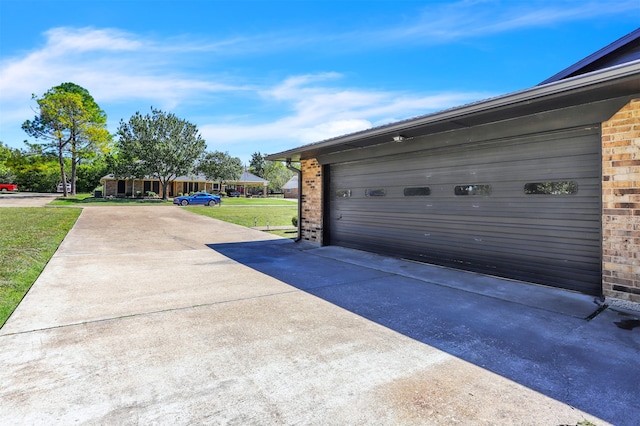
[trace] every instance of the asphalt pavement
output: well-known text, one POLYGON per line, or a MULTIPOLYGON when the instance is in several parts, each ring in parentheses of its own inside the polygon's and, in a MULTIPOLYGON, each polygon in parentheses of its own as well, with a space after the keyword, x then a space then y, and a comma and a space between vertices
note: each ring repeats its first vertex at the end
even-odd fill
POLYGON ((88 206, 14 314, 0 331, 0 417, 2 424, 160 424, 411 425, 415 424, 514 425, 574 425, 586 420, 594 424, 637 425, 640 415, 640 328, 635 313, 608 308, 600 311, 594 297, 390 258, 353 250, 300 243, 197 215, 175 206, 88 206))

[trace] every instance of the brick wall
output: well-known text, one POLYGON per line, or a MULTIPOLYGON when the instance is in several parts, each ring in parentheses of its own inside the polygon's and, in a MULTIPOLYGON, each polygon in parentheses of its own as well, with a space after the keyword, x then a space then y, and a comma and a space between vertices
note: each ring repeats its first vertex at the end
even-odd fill
POLYGON ((323 210, 322 201, 323 187, 322 166, 314 159, 304 160, 300 161, 302 183, 301 206, 301 239, 318 243, 321 245, 323 241, 323 210))
POLYGON ((603 214, 602 218, 603 248, 603 292, 605 296, 633 302, 640 302, 640 98, 630 102, 606 122, 602 123, 602 153, 603 163, 602 190, 603 214))
POLYGON ((106 180, 103 185, 103 195, 106 196, 115 196, 117 192, 117 181, 113 180, 106 180))

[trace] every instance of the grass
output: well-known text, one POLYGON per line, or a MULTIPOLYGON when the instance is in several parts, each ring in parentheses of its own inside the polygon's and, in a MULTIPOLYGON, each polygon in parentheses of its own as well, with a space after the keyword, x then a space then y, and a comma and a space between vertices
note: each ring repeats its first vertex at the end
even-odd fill
POLYGON ((119 205, 117 206, 126 205, 147 205, 151 204, 156 205, 168 205, 172 203, 171 201, 166 201, 159 199, 142 199, 120 198, 94 198, 92 194, 83 194, 85 193, 74 196, 69 196, 66 198, 62 197, 58 197, 49 203, 50 206, 69 206, 80 207, 91 204, 96 205, 119 205))
POLYGON ((81 209, 23 208, 1 208, 0 213, 0 273, 0 328, 5 323, 42 271, 68 232, 72 227, 80 214, 81 209))
MULTIPOLYGON (((99 205, 139 205, 143 204, 148 205, 165 205, 172 204, 172 200, 152 199, 118 198, 94 198, 92 194, 84 193, 75 196, 61 197, 56 198, 48 205, 55 206, 72 206, 79 207, 90 204, 99 205)), ((295 206, 297 203, 280 198, 233 198, 223 197, 222 204, 235 206, 242 205, 250 206, 265 205, 280 205, 295 206)))
MULTIPOLYGON (((291 218, 297 215, 297 202, 280 198, 247 198, 241 197, 235 198, 223 197, 221 205, 216 207, 196 206, 185 207, 187 210, 210 217, 247 227, 262 226, 292 226, 291 218)), ((81 207, 85 205, 129 205, 133 206, 140 205, 171 205, 173 200, 149 199, 138 199, 124 198, 120 199, 108 198, 95 198, 90 194, 77 194, 79 195, 66 197, 59 197, 48 204, 52 206, 70 206, 81 207)), ((269 232, 288 238, 295 238, 298 234, 289 230, 278 230, 269 232)))
MULTIPOLYGON (((0 208, 0 288, 0 328, 5 323, 37 278, 79 216, 81 209, 71 208, 12 208, 0 208)), ((265 198, 224 198, 222 204, 216 207, 196 206, 183 207, 187 210, 213 218, 247 227, 262 226, 292 226, 292 217, 297 216, 297 203, 283 199, 265 198)), ((94 198, 89 194, 80 194, 73 197, 59 197, 48 205, 81 207, 89 204, 112 205, 134 205, 146 204, 169 205, 171 201, 125 199, 106 199, 94 198)), ((287 238, 295 238, 298 230, 284 229, 269 232, 287 238)))
POLYGON ((197 206, 193 206, 183 207, 188 211, 224 221, 247 227, 262 226, 292 226, 292 218, 297 215, 297 204, 289 201, 268 199, 235 199, 223 199, 221 205, 215 207, 197 206))

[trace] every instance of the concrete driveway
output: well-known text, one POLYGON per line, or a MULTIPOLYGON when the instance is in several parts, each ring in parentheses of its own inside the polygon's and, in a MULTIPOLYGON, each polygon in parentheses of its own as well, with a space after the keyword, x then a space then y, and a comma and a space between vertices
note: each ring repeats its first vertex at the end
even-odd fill
POLYGON ((412 263, 334 247, 314 247, 196 215, 174 206, 88 207, 12 317, 0 331, 0 418, 4 424, 257 424, 380 425, 455 424, 574 425, 585 419, 595 424, 633 425, 640 416, 640 328, 633 328, 637 317, 608 309, 590 321, 584 320, 598 308, 591 297, 412 263))
POLYGON ((61 194, 54 193, 40 193, 18 192, 16 193, 0 193, 0 207, 43 207, 61 194))

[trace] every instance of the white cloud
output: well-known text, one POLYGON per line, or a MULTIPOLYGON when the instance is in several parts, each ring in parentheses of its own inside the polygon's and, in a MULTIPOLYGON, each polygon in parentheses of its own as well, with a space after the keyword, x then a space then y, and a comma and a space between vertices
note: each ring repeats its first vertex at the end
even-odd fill
POLYGON ((45 33, 47 40, 47 50, 55 52, 68 52, 105 51, 136 51, 141 49, 145 44, 128 33, 115 29, 72 28, 64 27, 50 29, 45 33))
POLYGON ((462 1, 455 3, 430 3, 420 14, 387 22, 384 30, 371 30, 373 24, 361 29, 357 23, 347 32, 310 33, 308 28, 288 28, 267 34, 241 34, 230 39, 200 38, 184 35, 161 39, 110 28, 53 28, 44 33, 44 44, 25 54, 2 58, 0 65, 0 127, 3 139, 7 128, 18 129, 23 121, 33 116, 31 94, 41 95, 50 88, 63 82, 71 81, 88 89, 113 120, 113 111, 120 111, 125 104, 132 110, 146 109, 151 105, 167 110, 181 109, 198 116, 197 124, 211 148, 221 147, 230 150, 245 143, 255 144, 265 152, 325 139, 493 96, 489 93, 462 93, 447 91, 436 93, 375 90, 345 82, 346 78, 339 72, 312 72, 292 76, 273 84, 279 70, 260 82, 242 74, 229 77, 223 69, 227 57, 288 51, 294 56, 297 49, 311 47, 326 51, 343 48, 374 49, 385 43, 398 46, 410 43, 435 44, 528 28, 640 10, 638 0, 622 0, 614 2, 518 2, 462 1), (254 102, 245 112, 238 108, 223 111, 225 115, 206 115, 206 108, 221 109, 232 98, 250 99, 254 102))
POLYGON ((465 40, 522 29, 536 28, 589 19, 602 18, 606 16, 640 12, 640 3, 636 0, 604 1, 582 1, 562 0, 554 1, 540 0, 503 2, 492 0, 463 0, 453 3, 429 3, 416 18, 406 19, 397 25, 391 25, 383 30, 364 31, 350 35, 366 44, 374 41, 378 44, 382 43, 395 44, 399 41, 414 44, 440 44, 458 40, 465 40))
POLYGON ((144 99, 157 104, 173 106, 197 93, 201 94, 242 90, 247 88, 232 84, 212 83, 212 79, 187 76, 176 71, 179 58, 170 58, 145 49, 150 43, 134 39, 133 35, 116 30, 84 28, 80 29, 58 28, 47 32, 45 45, 23 57, 6 59, 0 65, 0 89, 3 104, 22 104, 34 93, 39 96, 51 87, 69 80, 88 89, 96 99, 106 101, 122 101, 136 99, 144 99))
POLYGON ((327 81, 334 81, 340 78, 340 73, 321 73, 288 77, 283 82, 261 92, 264 102, 285 103, 290 107, 290 113, 268 122, 260 122, 260 118, 243 117, 240 123, 232 119, 225 123, 207 124, 199 127, 210 149, 227 150, 232 151, 231 147, 249 143, 258 147, 267 142, 271 149, 261 151, 270 153, 290 147, 327 139, 385 124, 402 119, 440 110, 492 96, 491 94, 478 92, 464 93, 412 94, 389 91, 372 91, 329 86, 327 81))
POLYGON ((338 120, 321 123, 315 126, 301 129, 298 134, 299 139, 303 144, 329 139, 336 136, 348 134, 367 129, 372 127, 372 123, 370 121, 362 119, 347 119, 343 120, 338 120))

